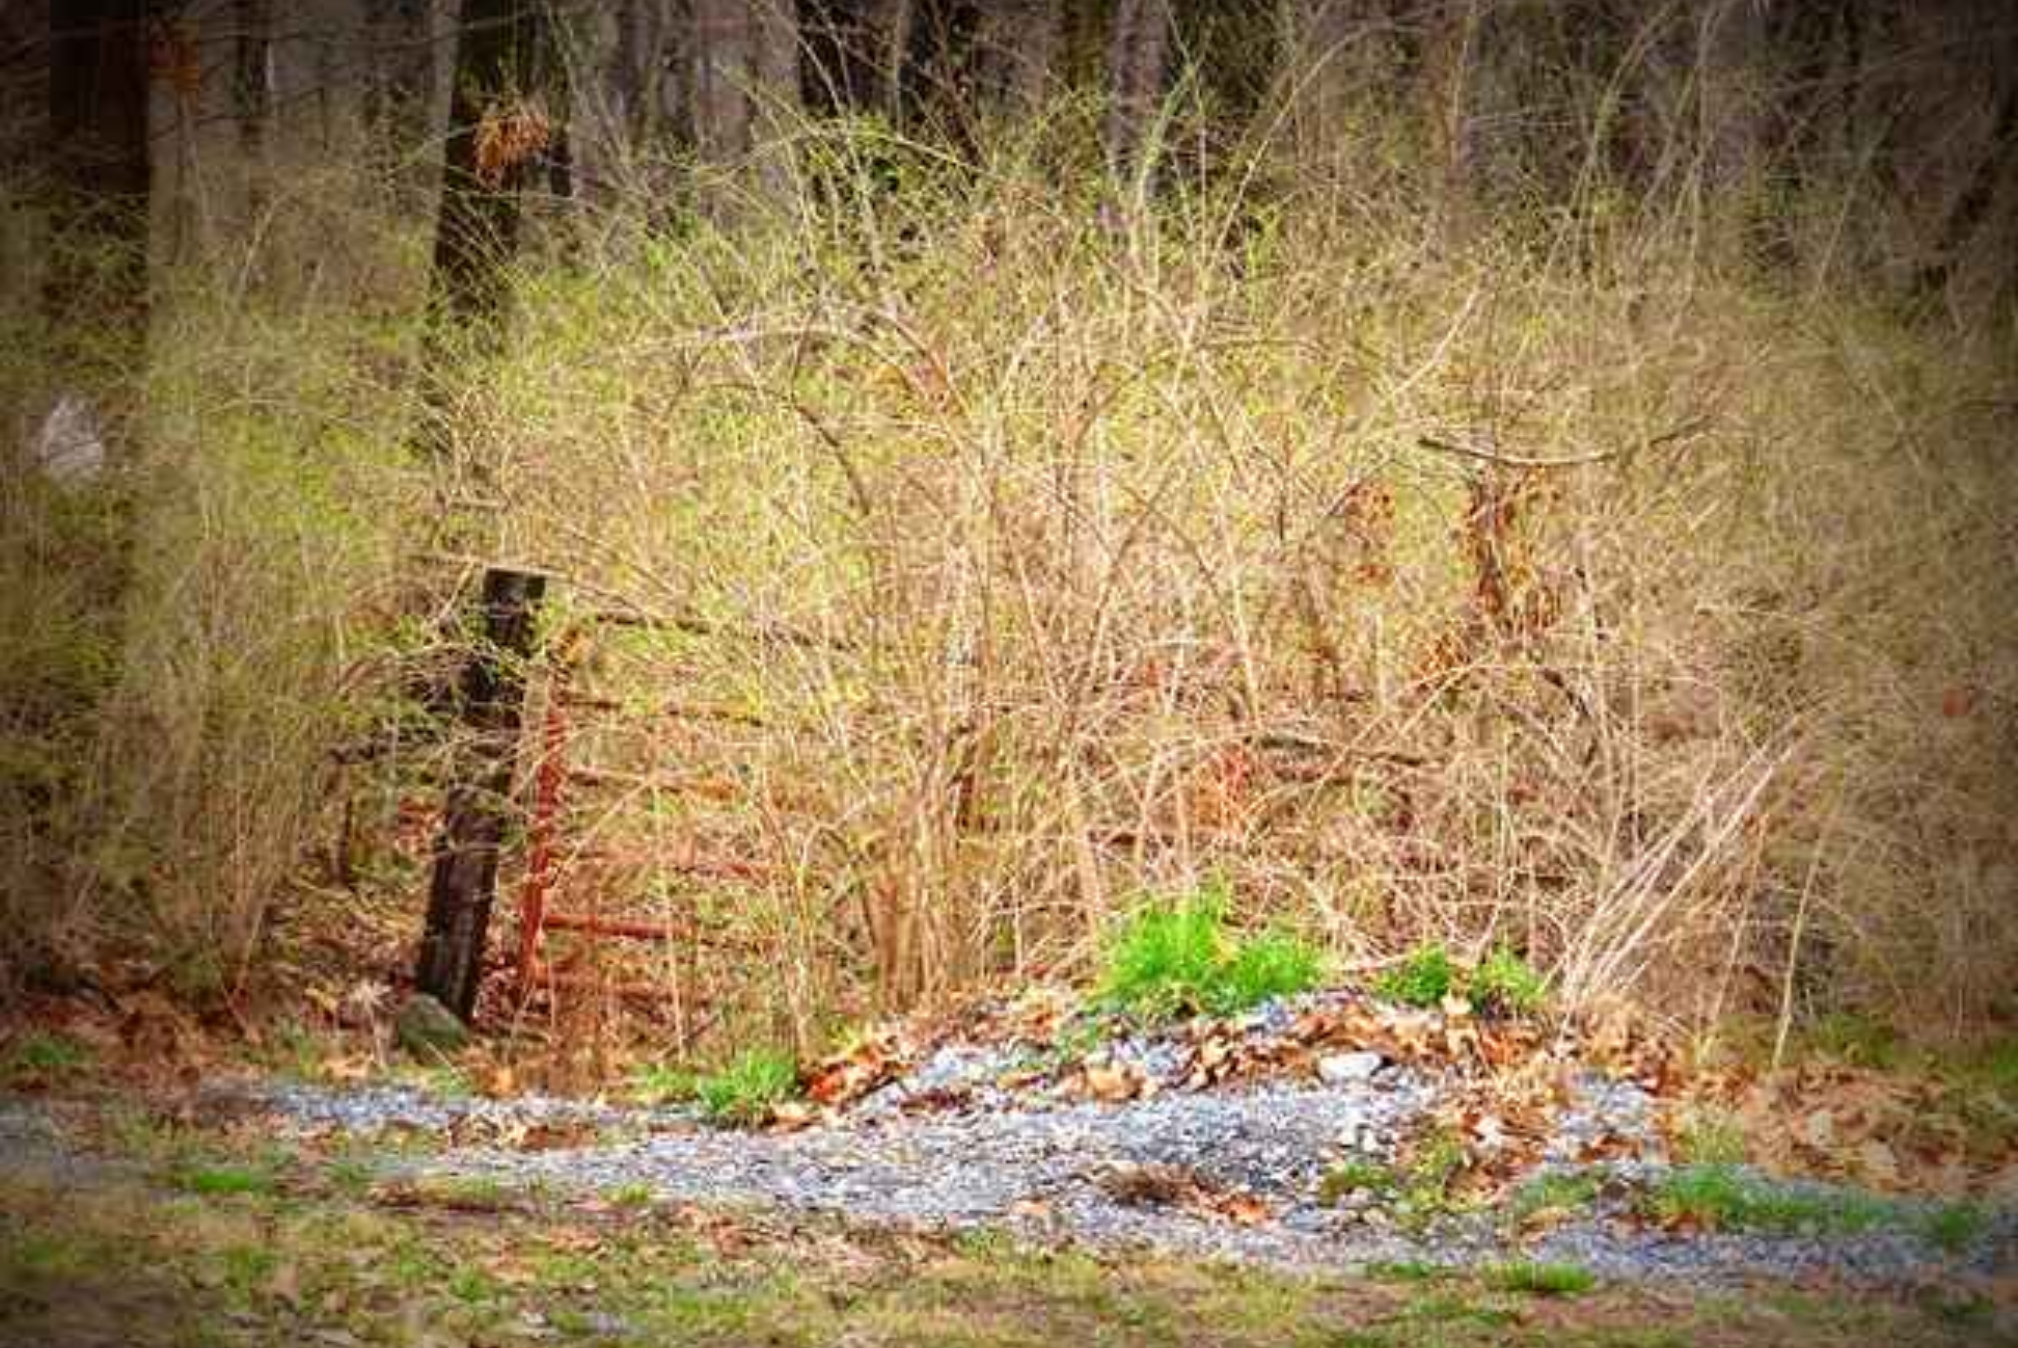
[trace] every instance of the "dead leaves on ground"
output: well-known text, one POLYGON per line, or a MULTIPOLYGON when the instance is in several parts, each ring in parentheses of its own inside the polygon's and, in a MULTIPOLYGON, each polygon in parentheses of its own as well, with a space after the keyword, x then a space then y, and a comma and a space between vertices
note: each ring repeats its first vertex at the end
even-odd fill
POLYGON ((1275 1216, 1269 1205, 1253 1193, 1224 1186, 1188 1167, 1165 1164, 1137 1164, 1118 1167, 1097 1177, 1098 1187, 1114 1201, 1128 1207, 1171 1207, 1200 1217, 1245 1226, 1262 1226, 1275 1216))
POLYGON ((2018 1112, 2011 1101, 1961 1090, 1937 1077, 1876 1070, 1819 1057, 1772 1072, 1732 1068, 1699 1072, 1673 1096, 1663 1122, 1676 1138, 1707 1110, 1720 1114, 1743 1136, 1751 1161, 1770 1173, 1852 1182, 1880 1192, 1930 1194, 1953 1199, 1985 1194, 2018 1195, 2018 1112))

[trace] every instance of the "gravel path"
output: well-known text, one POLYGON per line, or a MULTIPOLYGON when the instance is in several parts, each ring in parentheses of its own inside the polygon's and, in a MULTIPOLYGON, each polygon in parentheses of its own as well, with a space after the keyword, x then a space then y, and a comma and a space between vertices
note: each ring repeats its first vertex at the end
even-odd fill
MULTIPOLYGON (((662 1201, 750 1204, 932 1228, 1002 1227, 1039 1239, 1134 1245, 1290 1267, 1355 1270, 1376 1262, 1473 1264, 1518 1258, 1575 1263, 1603 1277, 1721 1286, 1770 1277, 1901 1288, 2018 1275, 2018 1210, 1996 1210, 1964 1250, 1945 1252, 1923 1234, 1910 1213, 1858 1234, 1673 1233, 1633 1220, 1633 1185, 1662 1173, 1658 1163, 1616 1164, 1608 1192, 1539 1237, 1516 1238, 1498 1212, 1442 1216, 1425 1230, 1402 1229, 1381 1206, 1319 1202, 1321 1176, 1343 1154, 1378 1155, 1438 1098, 1439 1081, 1397 1066, 1334 1084, 1271 1084, 1193 1092, 1169 1091, 1120 1104, 983 1096, 931 1112, 905 1112, 903 1097, 986 1077, 999 1065, 981 1051, 945 1050, 906 1079, 863 1102, 838 1124, 782 1134, 716 1130, 681 1108, 641 1110, 533 1097, 511 1101, 441 1099, 400 1088, 327 1089, 272 1082, 237 1089, 238 1103, 271 1110, 283 1127, 304 1134, 367 1136, 402 1128, 451 1139, 440 1151, 387 1155, 385 1179, 466 1177, 580 1193, 645 1188, 662 1201), (530 1127, 593 1132, 582 1144, 530 1150, 496 1143, 530 1127)), ((1590 1078, 1563 1117, 1559 1142, 1599 1130, 1646 1132, 1650 1103, 1637 1089, 1590 1078)))

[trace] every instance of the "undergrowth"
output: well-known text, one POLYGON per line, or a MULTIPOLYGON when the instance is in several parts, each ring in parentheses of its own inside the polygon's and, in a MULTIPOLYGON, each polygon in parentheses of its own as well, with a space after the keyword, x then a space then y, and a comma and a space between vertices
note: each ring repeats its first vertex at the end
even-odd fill
MULTIPOLYGON (((568 877, 624 917, 685 923, 696 957, 610 956, 679 1009, 710 1005, 714 1038, 817 1050, 838 1024, 1021 978, 1086 975, 1148 1014, 1228 1010, 1415 949, 1388 994, 1421 1004, 1455 993, 1509 1014, 1634 996, 1696 1026, 1740 1010, 1785 1021, 1846 1012, 1959 1039, 1988 1025, 2018 955, 2008 908, 2018 671, 2008 659, 2008 335, 1958 333, 1842 280, 1703 246, 1691 204, 1596 180, 1578 200, 1493 210, 1462 240, 1439 236, 1434 186, 1376 163, 1307 168, 1260 144, 1247 171, 1184 179, 1117 213, 1086 110, 1071 105, 958 151, 838 119, 802 128, 805 188, 728 219, 637 201, 521 255, 501 340, 427 371, 418 299, 325 282, 249 292, 168 276, 135 396, 133 475, 79 495, 0 472, 0 606, 35 642, 0 642, 0 879, 42 947, 120 939, 172 988, 201 999, 242 985, 276 927, 346 923, 354 885, 416 892, 409 822, 438 804, 451 745, 418 703, 451 683, 467 640, 453 617, 473 569, 500 559, 552 575, 559 619, 591 608, 580 690, 597 709, 574 754, 611 789, 576 793, 575 828, 605 857, 568 877), (1126 895, 1187 893, 1221 875, 1257 935, 1228 948, 1206 907, 1126 919, 1126 895)), ((7 374, 6 391, 45 399, 54 374, 7 374)), ((415 232, 387 209, 380 248, 415 232)))

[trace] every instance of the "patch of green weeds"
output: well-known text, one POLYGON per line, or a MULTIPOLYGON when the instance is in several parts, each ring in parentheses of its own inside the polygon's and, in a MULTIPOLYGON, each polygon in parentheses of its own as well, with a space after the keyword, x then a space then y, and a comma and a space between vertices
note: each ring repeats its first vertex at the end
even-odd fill
POLYGON ((1803 1038, 1805 1047, 1809 1052, 1830 1057, 1852 1065, 1879 1070, 1888 1070, 1902 1065, 1902 1048, 1897 1030, 1881 1021, 1854 1012, 1835 1012, 1823 1017, 1808 1029, 1803 1038))
POLYGON ((86 1070, 93 1061, 92 1051, 85 1045, 62 1035, 34 1030, 14 1043, 0 1059, 0 1085, 12 1088, 39 1088, 57 1085, 74 1078, 86 1070))
POLYGON ((1401 1174, 1395 1205, 1396 1218, 1406 1227, 1420 1229, 1457 1208, 1451 1185, 1465 1166, 1467 1158, 1462 1141, 1453 1131, 1438 1128, 1419 1141, 1408 1164, 1401 1174))
POLYGON ((1676 1155, 1686 1165, 1715 1166, 1727 1167, 1741 1165, 1749 1159, 1749 1148, 1741 1126, 1734 1117, 1720 1110, 1696 1109, 1684 1119, 1676 1135, 1676 1155))
POLYGON ((1395 1170, 1383 1163, 1365 1158, 1355 1158, 1340 1163, 1328 1169, 1321 1178, 1318 1193, 1319 1201, 1326 1206, 1336 1206, 1350 1196, 1368 1192, 1378 1196, 1390 1196, 1397 1190, 1399 1183, 1395 1170))
POLYGON ((1519 1261, 1498 1266, 1486 1272, 1486 1282, 1500 1290, 1541 1297, 1570 1297, 1589 1293, 1596 1285, 1596 1277, 1580 1265, 1556 1262, 1519 1261))
POLYGON ((1529 1016, 1545 1008, 1547 997, 1546 979, 1519 956, 1504 946, 1496 947, 1482 962, 1468 969, 1458 964, 1444 947, 1433 944, 1416 948, 1398 965, 1381 974, 1372 985, 1377 997, 1417 1008, 1434 1008, 1450 997, 1464 997, 1486 1014, 1509 1016, 1529 1016))
POLYGON ((1381 974, 1374 983, 1374 992, 1384 999, 1419 1008, 1437 1007, 1458 985, 1458 969, 1447 952, 1440 944, 1417 948, 1399 965, 1381 974))
POLYGON ((1507 1206, 1507 1217, 1514 1226, 1523 1225, 1546 1213, 1572 1213, 1588 1208, 1603 1189, 1604 1176, 1597 1172, 1551 1171, 1528 1180, 1513 1193, 1507 1206))
POLYGON ((631 1094, 642 1104, 652 1106, 688 1100, 694 1097, 698 1080, 697 1074, 688 1068, 665 1063, 647 1063, 635 1068, 628 1079, 631 1094))
POLYGON ((1901 1206, 1870 1195, 1783 1188, 1763 1183, 1731 1165, 1699 1164, 1682 1166, 1658 1180, 1645 1196, 1645 1210, 1667 1224, 1684 1222, 1718 1230, 1757 1230, 1784 1234, 1802 1231, 1853 1234, 1902 1220, 1901 1206))
POLYGON ((1982 1237, 1989 1225, 1989 1215, 1983 1207, 1973 1203, 1959 1202, 1940 1205, 1925 1216, 1921 1225, 1922 1233, 1928 1241, 1950 1255, 1963 1253, 1982 1237))
POLYGON ((1449 1325, 1471 1323, 1490 1328, 1503 1328, 1517 1322, 1519 1317, 1515 1313, 1504 1308, 1480 1303, 1454 1293, 1436 1293, 1418 1298, 1403 1311, 1402 1319, 1418 1323, 1449 1325))
POLYGON ((1458 1276, 1455 1270, 1445 1266, 1417 1260, 1377 1261, 1366 1265, 1363 1271, 1365 1276, 1373 1281, 1387 1283, 1424 1283, 1451 1279, 1458 1276))
POLYGON ((1211 1011, 1238 1012, 1275 998, 1291 996, 1311 989, 1320 982, 1323 970, 1322 957, 1314 946, 1294 934, 1278 930, 1264 932, 1236 945, 1219 978, 1211 1011))
POLYGON ((489 1176, 451 1175, 424 1177, 414 1185, 414 1196, 425 1204, 461 1211, 500 1211, 517 1206, 525 1194, 504 1180, 489 1176))
POLYGON ((709 1119, 717 1123, 748 1126, 760 1123, 775 1106, 792 1098, 798 1091, 798 1069, 794 1057, 777 1049, 748 1049, 719 1071, 699 1077, 694 1084, 694 1096, 709 1119))
POLYGON ((376 1172, 369 1162, 357 1157, 340 1157, 331 1161, 323 1171, 325 1180, 333 1191, 355 1198, 367 1194, 376 1180, 376 1172))
POLYGON ((655 1198, 655 1192, 651 1185, 643 1182, 634 1182, 619 1186, 609 1192, 609 1201, 620 1208, 641 1209, 651 1206, 655 1198))
POLYGON ((313 1032, 296 1021, 284 1020, 269 1031, 264 1045, 257 1056, 263 1065, 282 1076, 306 1082, 319 1081, 323 1075, 324 1045, 313 1032))
POLYGON ((181 1192, 199 1197, 220 1197, 240 1195, 268 1196, 278 1192, 280 1180, 275 1168, 263 1165, 220 1162, 205 1164, 187 1163, 172 1170, 168 1178, 171 1186, 181 1192))
POLYGON ((1512 1016, 1527 1016, 1539 1012, 1546 1002, 1546 980, 1523 959, 1504 946, 1499 946, 1471 971, 1467 992, 1474 1003, 1489 1013, 1512 1016))
POLYGON ((1322 956, 1309 943, 1290 933, 1273 930, 1239 941, 1226 930, 1227 890, 1215 884, 1177 902, 1155 902, 1141 909, 1119 930, 1107 949, 1101 996, 1105 1003, 1142 1019, 1156 1021, 1197 1013, 1233 1015, 1273 998, 1295 995, 1317 985, 1323 974, 1322 956))

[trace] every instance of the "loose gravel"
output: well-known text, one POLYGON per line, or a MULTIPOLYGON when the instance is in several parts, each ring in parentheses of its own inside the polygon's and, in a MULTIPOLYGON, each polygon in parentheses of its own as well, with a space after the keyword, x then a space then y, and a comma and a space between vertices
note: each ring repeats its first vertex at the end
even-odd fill
MULTIPOLYGON (((1613 1166, 1606 1194, 1537 1237, 1519 1238, 1500 1212, 1457 1213, 1408 1229, 1379 1204, 1319 1201, 1323 1174, 1344 1155, 1382 1157, 1438 1101, 1443 1080, 1398 1065, 1324 1084, 1268 1083, 1203 1091, 1166 1090, 1114 1105, 1003 1091, 991 1085, 1014 1062, 1011 1049, 957 1045, 939 1052, 833 1124, 782 1134, 715 1129, 686 1108, 637 1109, 535 1097, 503 1101, 444 1098, 395 1087, 338 1090, 272 1081, 233 1088, 240 1104, 268 1110, 292 1132, 369 1137, 393 1131, 441 1135, 440 1151, 387 1153, 383 1179, 464 1178, 575 1193, 646 1189, 659 1201, 763 1206, 927 1229, 1002 1227, 1039 1240, 1131 1245, 1294 1268, 1356 1270, 1380 1263, 1475 1265, 1522 1258, 1576 1264, 1604 1278, 1726 1286, 1767 1277, 1891 1288, 1944 1284, 1964 1275, 2018 1275, 2018 1210, 1995 1210, 1966 1251, 1945 1252, 1906 1220, 1858 1233, 1674 1233, 1634 1220, 1632 1184, 1659 1177, 1658 1161, 1613 1166), (1157 1201, 1129 1176, 1182 1175, 1192 1193, 1251 1200, 1245 1222, 1179 1196, 1157 1201), (585 1144, 527 1151, 480 1141, 543 1126, 591 1133, 585 1144), (906 1112, 922 1099, 937 1108, 906 1112)), ((1579 1081, 1545 1166, 1560 1173, 1583 1140, 1606 1135, 1642 1138, 1653 1148, 1651 1101, 1637 1087, 1592 1076, 1579 1081)))

